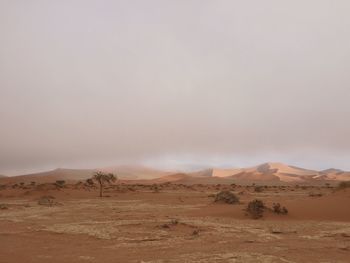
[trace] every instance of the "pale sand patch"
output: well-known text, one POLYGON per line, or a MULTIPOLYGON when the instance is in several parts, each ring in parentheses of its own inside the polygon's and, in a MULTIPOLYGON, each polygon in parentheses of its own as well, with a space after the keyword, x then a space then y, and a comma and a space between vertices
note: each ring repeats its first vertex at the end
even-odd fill
POLYGON ((167 263, 165 262, 174 263, 178 263, 182 262, 191 263, 211 263, 215 262, 236 263, 296 263, 293 261, 287 260, 281 257, 276 256, 257 253, 239 252, 227 252, 229 253, 213 254, 201 253, 185 254, 181 255, 176 259, 164 260, 164 259, 153 261, 140 261, 146 263, 167 263))

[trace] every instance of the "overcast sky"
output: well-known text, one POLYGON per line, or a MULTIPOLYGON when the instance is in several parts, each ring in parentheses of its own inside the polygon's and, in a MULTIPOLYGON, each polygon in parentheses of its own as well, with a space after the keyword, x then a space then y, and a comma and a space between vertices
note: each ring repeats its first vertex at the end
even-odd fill
POLYGON ((0 0, 0 174, 16 174, 59 167, 95 167, 130 162, 138 162, 166 168, 214 166, 229 167, 252 165, 267 161, 278 161, 311 168, 321 169, 335 167, 350 170, 350 0, 264 0, 171 0, 126 0, 122 1, 86 0, 52 1, 0 0))

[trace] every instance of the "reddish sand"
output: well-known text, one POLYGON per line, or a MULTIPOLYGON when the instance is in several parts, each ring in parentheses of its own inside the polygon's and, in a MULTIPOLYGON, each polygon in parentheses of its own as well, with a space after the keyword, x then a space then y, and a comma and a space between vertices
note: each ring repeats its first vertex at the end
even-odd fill
POLYGON ((50 184, 1 188, 0 193, 0 263, 23 262, 53 262, 218 262, 348 262, 350 254, 350 190, 337 191, 329 187, 266 187, 260 192, 255 192, 253 186, 207 185, 185 185, 166 183, 159 185, 141 185, 119 184, 106 187, 103 198, 98 198, 98 189, 82 185, 68 185, 62 188, 50 184), (251 219, 245 215, 245 209, 249 201, 259 198, 270 208, 276 201, 289 209, 288 215, 278 215, 266 210, 262 218, 257 220, 251 219), (222 190, 232 190, 240 199, 238 204, 216 204, 212 195, 222 190), (54 196, 54 206, 50 207, 39 205, 37 200, 44 195, 54 196))

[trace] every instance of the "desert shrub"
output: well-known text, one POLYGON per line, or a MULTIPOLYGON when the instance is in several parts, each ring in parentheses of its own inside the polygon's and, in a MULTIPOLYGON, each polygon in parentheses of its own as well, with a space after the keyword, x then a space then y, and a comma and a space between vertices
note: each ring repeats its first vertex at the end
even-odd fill
POLYGON ((263 190, 263 186, 255 186, 254 188, 254 192, 262 192, 263 190))
POLYGON ((349 188, 350 188, 350 181, 343 181, 339 183, 337 187, 338 190, 349 188))
POLYGON ((315 193, 312 192, 308 194, 310 195, 308 196, 313 197, 322 197, 323 194, 321 193, 315 193))
POLYGON ((136 191, 136 190, 132 184, 131 186, 127 187, 128 190, 133 192, 136 191))
POLYGON ((287 208, 283 206, 283 208, 280 203, 274 203, 273 206, 272 211, 277 214, 284 214, 282 215, 288 214, 288 212, 287 208))
POLYGON ((89 186, 93 186, 94 184, 94 183, 93 179, 90 178, 86 180, 86 184, 89 186))
POLYGON ((5 204, 0 204, 0 210, 7 210, 8 208, 9 207, 5 204))
POLYGON ((199 229, 195 229, 192 233, 192 236, 198 236, 200 232, 200 230, 199 229))
POLYGON ((230 204, 234 204, 239 203, 239 198, 233 193, 229 191, 222 191, 217 194, 216 193, 215 200, 213 201, 218 202, 230 204))
POLYGON ((171 225, 175 225, 179 224, 179 220, 177 219, 172 219, 171 221, 171 225))
POLYGON ((56 186, 60 187, 64 187, 65 183, 66 183, 65 180, 57 180, 55 183, 56 186))
POLYGON ((170 227, 175 226, 179 224, 179 220, 177 219, 171 219, 170 223, 166 223, 161 225, 160 227, 162 228, 169 229, 170 227))
POLYGON ((31 186, 35 186, 37 184, 35 183, 37 182, 34 181, 30 182, 30 184, 31 186))
POLYGON ((158 193, 160 191, 160 187, 156 184, 154 184, 151 186, 151 190, 155 193, 158 193))
POLYGON ((264 204, 261 200, 256 199, 248 203, 246 210, 246 214, 252 218, 254 219, 258 219, 262 217, 265 209, 266 208, 264 204))
POLYGON ((52 196, 43 196, 39 198, 38 203, 39 205, 48 206, 52 206, 60 204, 58 203, 54 200, 56 198, 52 196))

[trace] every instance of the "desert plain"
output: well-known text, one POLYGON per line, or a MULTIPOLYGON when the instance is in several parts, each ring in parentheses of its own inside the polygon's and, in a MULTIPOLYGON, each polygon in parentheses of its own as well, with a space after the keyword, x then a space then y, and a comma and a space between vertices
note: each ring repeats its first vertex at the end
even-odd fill
MULTIPOLYGON (((276 184, 266 182, 241 184, 214 179, 206 183, 198 183, 195 179, 191 182, 186 176, 187 182, 171 180, 120 180, 104 187, 103 198, 99 197, 99 189, 97 184, 90 185, 84 181, 74 182, 45 182, 3 183, 0 190, 0 263, 23 262, 33 263, 48 262, 133 262, 137 263, 196 262, 331 262, 347 263, 350 259, 350 188, 338 188, 337 183, 299 184, 280 183, 276 184), (261 217, 254 219, 246 211, 248 203, 256 199, 261 200, 266 207, 261 217), (223 191, 229 191, 237 197, 238 201, 233 204, 217 201, 217 194, 223 191), (275 213, 272 208, 274 203, 279 203, 288 210, 287 214, 275 213)), ((174 178, 185 177, 177 174, 174 178)))

